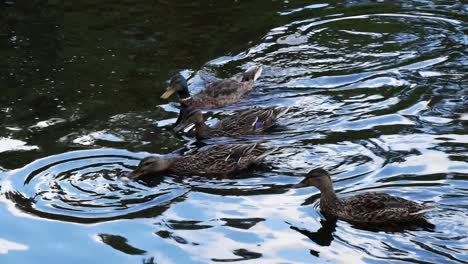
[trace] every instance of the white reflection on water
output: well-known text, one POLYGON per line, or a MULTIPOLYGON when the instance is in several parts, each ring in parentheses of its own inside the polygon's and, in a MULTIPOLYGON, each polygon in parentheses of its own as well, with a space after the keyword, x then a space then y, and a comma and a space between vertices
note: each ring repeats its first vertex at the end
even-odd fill
POLYGON ((50 119, 42 121, 40 121, 34 125, 29 128, 36 128, 40 129, 45 128, 61 123, 68 121, 62 118, 50 118, 50 119))
POLYGON ((108 141, 115 142, 123 142, 124 140, 123 138, 119 136, 105 130, 101 131, 93 132, 92 133, 85 135, 80 136, 76 138, 72 141, 73 143, 87 146, 92 145, 98 140, 108 141))
POLYGON ((244 249, 262 254, 262 259, 266 259, 272 263, 286 262, 291 260, 291 256, 287 251, 293 251, 305 257, 309 255, 307 248, 312 243, 302 240, 301 234, 290 231, 288 221, 292 222, 307 217, 299 206, 309 194, 297 195, 286 195, 279 197, 275 195, 251 196, 239 197, 229 196, 218 198, 218 196, 200 193, 192 193, 185 203, 172 206, 165 214, 165 219, 179 219, 183 220, 190 219, 201 221, 205 224, 214 225, 214 228, 194 230, 174 230, 178 236, 182 237, 191 242, 199 243, 195 247, 189 244, 179 246, 205 261, 212 259, 235 259, 240 258, 232 253, 236 249, 244 249), (240 216, 260 216, 266 219, 247 229, 241 229, 223 225, 223 218, 239 219, 240 216), (213 210, 213 208, 222 208, 222 210, 213 210))
POLYGON ((20 140, 8 138, 0 137, 0 154, 1 152, 12 151, 25 151, 37 149, 39 148, 36 146, 28 146, 26 142, 20 140))
POLYGON ((28 250, 29 248, 29 246, 13 242, 0 238, 0 254, 7 254, 9 251, 14 250, 28 250))

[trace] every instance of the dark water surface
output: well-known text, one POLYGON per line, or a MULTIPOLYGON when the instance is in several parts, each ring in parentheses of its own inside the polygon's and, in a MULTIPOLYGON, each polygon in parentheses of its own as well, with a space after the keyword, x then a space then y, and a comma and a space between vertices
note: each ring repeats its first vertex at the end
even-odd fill
POLYGON ((0 263, 187 263, 242 261, 246 263, 378 263, 399 262, 434 263, 468 263, 468 192, 467 79, 468 5, 460 1, 174 1, 8 1, 0 2, 0 263), (159 99, 169 77, 178 70, 192 77, 191 91, 201 89, 201 83, 197 73, 201 70, 220 77, 229 77, 255 64, 263 65, 263 73, 254 92, 239 104, 210 112, 213 121, 233 110, 259 106, 283 105, 292 107, 277 129, 265 136, 244 138, 242 142, 261 142, 281 149, 268 159, 269 167, 235 179, 224 180, 195 177, 178 178, 169 176, 146 182, 123 182, 115 177, 123 171, 129 171, 148 154, 164 155, 185 147, 195 148, 194 139, 173 135, 170 129, 177 115, 177 104, 159 99), (400 230, 362 230, 342 221, 334 222, 324 219, 318 208, 318 190, 313 188, 290 189, 309 169, 319 167, 330 169, 338 193, 342 195, 374 190, 434 204, 439 209, 427 215, 433 226, 415 226, 400 230))

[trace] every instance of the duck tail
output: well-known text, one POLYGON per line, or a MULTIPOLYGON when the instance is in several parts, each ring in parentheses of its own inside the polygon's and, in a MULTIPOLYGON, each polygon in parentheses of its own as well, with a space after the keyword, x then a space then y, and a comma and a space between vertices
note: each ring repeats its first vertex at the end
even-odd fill
POLYGON ((262 72, 262 67, 260 66, 253 66, 243 73, 243 75, 242 82, 251 81, 255 82, 260 76, 262 72))
POLYGON ((255 161, 260 161, 262 160, 267 156, 273 153, 279 149, 278 147, 270 149, 269 149, 257 157, 256 157, 255 161))
POLYGON ((426 207, 422 209, 412 213, 409 214, 411 215, 421 215, 426 213, 427 212, 436 210, 436 207, 426 207))
POLYGON ((278 118, 282 116, 288 112, 290 108, 291 107, 277 107, 274 109, 275 115, 276 113, 276 118, 278 118))

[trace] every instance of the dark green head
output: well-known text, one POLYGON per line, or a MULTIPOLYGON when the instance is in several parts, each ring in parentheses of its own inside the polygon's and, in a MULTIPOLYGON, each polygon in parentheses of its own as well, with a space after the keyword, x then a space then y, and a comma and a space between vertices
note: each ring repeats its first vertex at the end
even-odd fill
POLYGON ((164 92, 161 96, 162 99, 166 99, 170 97, 173 93, 177 92, 179 97, 179 99, 186 99, 190 97, 190 94, 188 89, 187 80, 179 73, 177 73, 171 78, 170 83, 165 93, 164 92))

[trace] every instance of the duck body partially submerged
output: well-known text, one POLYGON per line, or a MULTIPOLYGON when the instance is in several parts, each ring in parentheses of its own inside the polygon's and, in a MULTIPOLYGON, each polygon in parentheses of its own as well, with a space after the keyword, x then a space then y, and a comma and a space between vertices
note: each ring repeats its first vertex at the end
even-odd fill
POLYGON ((135 179, 145 175, 151 175, 163 172, 165 173, 183 176, 188 175, 193 175, 217 177, 231 177, 237 173, 248 169, 252 166, 261 162, 267 156, 274 152, 276 149, 267 148, 259 144, 222 144, 208 147, 205 149, 190 155, 172 158, 164 158, 153 156, 148 157, 143 159, 135 170, 126 175, 126 178, 135 179))
POLYGON ((286 107, 255 108, 236 112, 231 116, 221 119, 212 127, 206 125, 202 114, 200 110, 195 108, 182 106, 176 126, 174 127, 174 131, 178 132, 193 124, 195 125, 196 137, 198 139, 205 139, 219 137, 239 137, 245 135, 249 135, 262 133, 274 126, 277 119, 285 114, 290 109, 286 107))
POLYGON ((410 222, 424 219, 424 214, 434 208, 430 207, 399 197, 393 196, 388 194, 375 192, 368 192, 359 194, 352 196, 340 198, 335 194, 330 176, 324 169, 316 169, 309 172, 305 179, 295 187, 315 186, 321 191, 320 204, 320 208, 323 213, 330 216, 356 224, 382 225, 387 224, 410 222))
MULTIPOLYGON (((356 223, 367 224, 381 224, 399 222, 409 222, 418 220, 424 217, 424 213, 433 209, 431 208, 402 198, 389 195, 384 193, 372 192, 368 192, 349 197, 342 198, 338 203, 340 209, 331 211, 329 212, 341 219, 356 223)), ((330 207, 330 205, 323 206, 321 202, 321 206, 326 207, 330 207)))
POLYGON ((187 80, 180 74, 174 75, 171 79, 170 84, 165 93, 161 95, 161 99, 168 99, 172 94, 177 93, 179 98, 180 103, 187 106, 191 106, 199 108, 207 108, 220 107, 236 103, 240 100, 242 96, 252 91, 256 80, 258 79, 262 72, 262 68, 258 66, 252 66, 242 74, 242 78, 240 80, 234 79, 225 79, 213 81, 207 84, 205 89, 194 95, 192 97, 188 89, 187 80))

